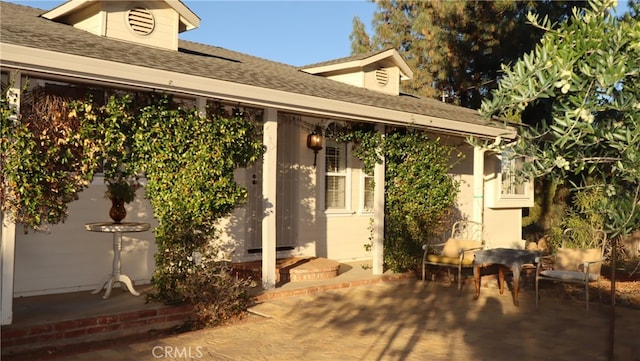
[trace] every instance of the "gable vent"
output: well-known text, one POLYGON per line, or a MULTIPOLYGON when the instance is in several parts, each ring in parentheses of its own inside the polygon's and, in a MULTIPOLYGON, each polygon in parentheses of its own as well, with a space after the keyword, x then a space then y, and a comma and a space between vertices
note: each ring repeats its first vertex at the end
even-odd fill
POLYGON ((382 86, 386 86, 389 80, 389 76, 388 72, 384 69, 377 69, 375 73, 375 77, 378 84, 378 85, 382 86))
POLYGON ((155 25, 155 20, 153 16, 149 10, 142 8, 132 8, 128 13, 127 19, 130 27, 136 34, 143 35, 148 35, 152 33, 154 29, 155 25))

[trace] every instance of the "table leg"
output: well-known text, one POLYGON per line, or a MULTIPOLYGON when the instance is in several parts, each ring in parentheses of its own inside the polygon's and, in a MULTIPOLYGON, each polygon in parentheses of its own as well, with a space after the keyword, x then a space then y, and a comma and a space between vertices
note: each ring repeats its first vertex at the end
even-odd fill
POLYGON ((105 299, 109 298, 114 284, 115 284, 114 280, 116 279, 113 277, 111 277, 108 282, 106 286, 106 290, 105 295, 101 298, 105 299))
POLYGON ((98 294, 107 284, 111 279, 112 277, 110 274, 103 282, 99 283, 98 287, 90 293, 93 294, 98 294))
POLYGON ((119 282, 125 285, 130 293, 135 296, 140 296, 140 292, 139 294, 134 288, 131 280, 128 276, 120 274, 118 277, 115 281, 115 282, 119 282))
POLYGON ((498 277, 499 293, 502 294, 504 293, 504 266, 500 265, 498 267, 498 277))
POLYGON ((479 298, 480 288, 481 277, 480 270, 480 265, 474 265, 473 269, 474 277, 475 290, 475 294, 473 299, 476 300, 479 298))
POLYGON ((518 297, 519 288, 520 270, 520 266, 516 267, 513 267, 512 271, 513 277, 513 302, 515 306, 519 306, 518 297))
POLYGON ((103 299, 109 298, 114 285, 118 283, 122 283, 133 296, 141 296, 134 288, 131 280, 128 276, 121 274, 121 265, 120 256, 122 245, 122 232, 114 232, 113 237, 113 248, 114 254, 112 266, 112 273, 107 280, 100 284, 95 290, 90 293, 97 294, 103 289, 105 289, 105 293, 103 299))

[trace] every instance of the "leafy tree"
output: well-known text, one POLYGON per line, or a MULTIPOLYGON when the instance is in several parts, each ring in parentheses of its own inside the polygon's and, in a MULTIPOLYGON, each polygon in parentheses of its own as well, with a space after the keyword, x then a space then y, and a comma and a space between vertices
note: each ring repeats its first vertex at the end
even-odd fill
POLYGON ((475 109, 479 108, 482 99, 489 95, 489 90, 496 87, 496 81, 500 76, 500 64, 509 64, 526 52, 531 50, 543 33, 526 23, 526 13, 531 11, 555 21, 564 21, 570 14, 570 6, 581 6, 582 2, 568 1, 415 1, 377 0, 378 10, 374 16, 374 35, 370 40, 359 20, 354 20, 354 29, 351 35, 352 51, 356 53, 383 49, 391 47, 399 50, 414 71, 414 79, 403 83, 404 91, 422 96, 438 98, 446 97, 446 101, 475 109))
POLYGON ((615 289, 616 243, 640 224, 640 109, 640 24, 637 11, 618 20, 611 12, 614 3, 609 0, 592 0, 585 12, 574 10, 571 21, 555 26, 548 20, 529 14, 530 21, 537 27, 545 31, 545 35, 533 51, 524 55, 515 65, 502 67, 505 75, 501 80, 492 100, 483 101, 481 112, 487 116, 524 111, 538 107, 539 125, 522 129, 520 141, 515 145, 517 154, 529 156, 532 162, 525 164, 523 173, 531 178, 549 174, 557 179, 571 179, 575 189, 586 189, 591 184, 603 184, 608 199, 600 206, 606 217, 604 223, 612 241, 611 316, 609 359, 613 359, 615 308, 615 289))
POLYGON ((589 10, 582 13, 575 10, 573 20, 554 29, 549 21, 531 14, 530 19, 535 26, 547 32, 534 51, 524 55, 513 67, 503 66, 505 75, 494 94, 494 98, 483 103, 481 111, 487 116, 500 115, 506 112, 524 112, 545 102, 548 112, 538 113, 542 118, 539 126, 523 128, 521 140, 517 145, 518 153, 531 157, 532 161, 524 165, 526 174, 532 176, 552 175, 559 179, 571 179, 576 187, 587 186, 587 177, 606 186, 606 193, 609 197, 609 232, 613 236, 629 233, 637 216, 640 187, 640 129, 638 125, 640 118, 640 28, 636 17, 624 17, 621 21, 608 12, 611 2, 593 1, 589 10))

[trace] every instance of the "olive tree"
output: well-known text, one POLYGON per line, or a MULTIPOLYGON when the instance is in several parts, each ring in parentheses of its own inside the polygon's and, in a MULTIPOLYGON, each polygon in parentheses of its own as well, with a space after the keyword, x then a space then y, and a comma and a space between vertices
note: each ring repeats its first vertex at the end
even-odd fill
MULTIPOLYGON (((529 177, 548 175, 561 179, 572 179, 573 189, 583 189, 594 183, 603 185, 608 198, 601 206, 606 218, 605 224, 613 246, 612 261, 615 267, 615 243, 640 224, 640 28, 637 12, 618 19, 611 13, 615 3, 608 0, 592 0, 586 10, 574 10, 571 20, 557 26, 546 20, 530 14, 529 19, 534 26, 545 30, 545 34, 536 48, 510 67, 503 66, 504 75, 491 100, 483 101, 481 112, 487 116, 501 116, 515 113, 536 118, 538 126, 523 127, 520 139, 514 146, 515 154, 526 155, 531 161, 524 166, 523 174, 529 177)), ((612 304, 615 303, 615 274, 612 273, 612 304)))

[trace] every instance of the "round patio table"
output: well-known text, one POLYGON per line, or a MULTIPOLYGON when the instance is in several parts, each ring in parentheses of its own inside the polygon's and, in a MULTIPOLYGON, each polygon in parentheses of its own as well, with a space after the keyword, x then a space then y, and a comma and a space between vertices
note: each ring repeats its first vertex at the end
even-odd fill
POLYGON ((85 224, 85 229, 89 231, 111 233, 113 234, 113 246, 114 254, 112 268, 112 274, 93 291, 90 293, 96 294, 106 287, 106 291, 103 299, 109 298, 113 287, 117 282, 124 284, 130 293, 135 296, 141 295, 134 289, 131 278, 121 273, 121 266, 120 255, 122 247, 122 233, 131 232, 141 232, 149 230, 150 224, 146 223, 130 222, 115 223, 109 222, 97 222, 95 223, 89 223, 85 224))

